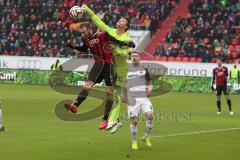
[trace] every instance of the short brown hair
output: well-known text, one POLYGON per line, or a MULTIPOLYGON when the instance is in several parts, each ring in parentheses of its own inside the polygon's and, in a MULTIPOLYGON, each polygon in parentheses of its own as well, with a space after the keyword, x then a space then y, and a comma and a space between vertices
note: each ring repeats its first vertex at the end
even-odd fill
POLYGON ((130 19, 129 19, 125 17, 123 18, 127 20, 127 27, 126 32, 129 28, 130 30, 130 19))
POLYGON ((141 55, 141 53, 137 51, 134 50, 130 53, 132 54, 136 54, 141 55))
POLYGON ((130 20, 126 17, 122 17, 118 20, 123 19, 125 19, 127 22, 127 28, 124 30, 127 31, 130 27, 130 20))
POLYGON ((86 27, 87 28, 92 28, 91 23, 89 22, 81 22, 80 24, 80 28, 86 27))
POLYGON ((222 61, 225 59, 223 57, 219 56, 215 58, 222 61))

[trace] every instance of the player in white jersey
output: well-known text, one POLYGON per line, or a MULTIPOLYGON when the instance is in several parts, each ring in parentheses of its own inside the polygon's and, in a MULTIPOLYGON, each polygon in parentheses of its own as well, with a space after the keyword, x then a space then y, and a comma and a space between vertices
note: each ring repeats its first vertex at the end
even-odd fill
POLYGON ((141 112, 145 114, 147 119, 146 123, 145 134, 143 138, 146 144, 146 146, 151 147, 151 143, 149 135, 151 131, 153 124, 153 110, 152 105, 149 99, 153 86, 152 88, 152 83, 150 75, 147 69, 141 67, 140 61, 140 57, 139 53, 133 52, 131 55, 131 59, 132 63, 129 65, 127 77, 127 86, 128 108, 128 113, 130 120, 131 118, 131 123, 130 128, 132 140, 132 149, 138 149, 137 136, 137 129, 138 117, 140 113, 141 112))

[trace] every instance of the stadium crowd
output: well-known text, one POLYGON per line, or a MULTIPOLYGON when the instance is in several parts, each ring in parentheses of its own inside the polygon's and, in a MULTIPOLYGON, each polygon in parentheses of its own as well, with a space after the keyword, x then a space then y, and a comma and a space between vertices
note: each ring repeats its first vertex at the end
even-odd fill
POLYGON ((174 26, 168 34, 164 42, 160 44, 156 49, 154 56, 166 57, 172 59, 174 59, 173 57, 179 57, 175 59, 179 59, 183 57, 188 57, 199 58, 203 62, 214 62, 216 57, 220 56, 224 58, 226 62, 231 63, 240 58, 240 0, 227 0, 225 4, 218 0, 194 0, 189 6, 189 13, 187 17, 179 17, 176 22, 174 26))
POLYGON ((94 10, 97 15, 103 19, 107 24, 113 27, 120 16, 124 16, 131 20, 130 26, 134 29, 142 29, 146 28, 154 33, 161 25, 162 21, 166 18, 179 0, 0 0, 0 55, 32 56, 57 57, 67 57, 70 55, 74 55, 73 51, 68 50, 65 46, 66 44, 71 42, 76 43, 80 43, 81 39, 79 33, 73 32, 69 29, 69 25, 73 23, 68 14, 70 8, 75 5, 80 5, 84 3, 94 10))

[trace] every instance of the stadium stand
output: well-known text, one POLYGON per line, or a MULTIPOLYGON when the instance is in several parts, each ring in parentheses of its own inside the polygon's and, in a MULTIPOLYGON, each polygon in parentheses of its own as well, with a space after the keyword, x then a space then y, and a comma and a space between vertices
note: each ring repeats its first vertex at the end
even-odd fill
POLYGON ((215 62, 215 58, 219 56, 223 57, 225 60, 225 62, 232 63, 238 63, 240 58, 240 1, 236 0, 228 0, 226 4, 222 4, 220 0, 194 0, 189 6, 189 12, 187 17, 178 17, 178 18, 173 27, 167 35, 165 41, 160 43, 153 54, 155 58, 153 59, 159 59, 155 56, 161 56, 168 57, 168 60, 172 61, 172 57, 176 57, 178 61, 182 60, 182 62, 215 62))
POLYGON ((113 27, 117 19, 123 16, 127 17, 130 21, 131 29, 149 29, 153 35, 154 34, 163 21, 169 15, 172 10, 180 0, 138 0, 140 1, 131 0, 58 0, 0 0, 0 55, 33 56, 56 57, 67 57, 76 55, 75 51, 68 50, 65 46, 66 43, 80 43, 81 38, 75 38, 80 36, 79 33, 70 31, 69 25, 73 22, 68 15, 68 11, 72 6, 77 5, 86 4, 96 12, 98 16, 102 18, 107 24, 113 27))

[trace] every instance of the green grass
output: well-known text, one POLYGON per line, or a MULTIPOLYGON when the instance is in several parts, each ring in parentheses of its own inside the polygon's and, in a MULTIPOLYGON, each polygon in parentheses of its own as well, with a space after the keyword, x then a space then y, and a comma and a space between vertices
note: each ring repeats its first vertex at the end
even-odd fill
MULTIPOLYGON (((130 147, 129 121, 123 116, 124 125, 117 134, 113 135, 106 131, 97 129, 100 118, 85 122, 68 122, 59 120, 55 115, 54 109, 54 105, 62 99, 73 98, 72 96, 59 94, 52 91, 49 87, 10 85, 0 85, 0 94, 3 100, 4 106, 4 124, 9 131, 0 134, 0 160, 70 160, 74 159, 83 160, 123 160, 127 159, 132 160, 199 160, 239 160, 240 137, 240 130, 196 134, 157 138, 152 138, 153 147, 149 151, 139 139, 140 150, 136 151, 132 151, 130 147)), ((163 96, 152 98, 152 102, 155 108, 156 114, 152 136, 162 136, 171 134, 229 128, 240 128, 240 105, 239 96, 233 96, 232 101, 235 111, 235 115, 231 117, 228 113, 226 102, 222 100, 223 114, 218 116, 216 115, 215 96, 211 94, 175 93, 171 93, 163 96), (180 119, 172 119, 172 114, 180 116, 183 115, 188 116, 188 118, 182 116, 180 119), (165 117, 160 117, 159 112, 168 116, 169 120, 165 117), (189 120, 189 111, 191 108, 191 120, 189 120)), ((88 106, 96 105, 100 101, 90 97, 82 106, 82 111, 90 110, 88 106)), ((139 138, 144 134, 144 122, 139 122, 139 138)), ((122 112, 126 113, 126 107, 123 107, 122 112)))

